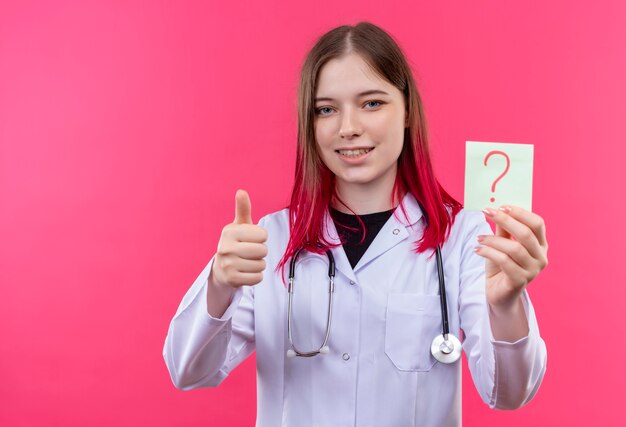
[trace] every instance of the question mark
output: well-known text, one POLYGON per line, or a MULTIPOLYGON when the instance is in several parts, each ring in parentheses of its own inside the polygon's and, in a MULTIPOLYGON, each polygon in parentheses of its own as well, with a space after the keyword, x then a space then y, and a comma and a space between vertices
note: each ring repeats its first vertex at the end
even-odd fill
MULTIPOLYGON (((492 185, 491 190, 492 193, 495 193, 495 189, 496 185, 504 176, 508 171, 510 167, 510 161, 509 157, 505 152, 501 151, 494 150, 494 151, 489 152, 486 156, 484 160, 484 165, 487 166, 488 160, 492 155, 501 155, 505 157, 506 161, 506 167, 504 171, 496 178, 492 185)), ((490 200, 491 202, 495 202, 495 197, 491 197, 490 200)))

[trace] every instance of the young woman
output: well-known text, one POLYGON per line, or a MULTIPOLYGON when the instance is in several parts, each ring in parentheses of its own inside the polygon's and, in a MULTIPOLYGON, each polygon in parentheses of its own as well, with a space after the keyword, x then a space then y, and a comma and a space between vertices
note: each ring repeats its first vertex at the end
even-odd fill
POLYGON ((464 335, 463 345, 475 385, 484 401, 494 408, 511 409, 525 405, 535 394, 546 370, 546 353, 526 287, 548 263, 544 221, 537 215, 515 206, 483 211, 496 225, 495 236, 482 213, 466 211, 438 184, 432 168, 421 100, 410 69, 401 50, 389 35, 373 24, 362 22, 355 26, 340 26, 323 35, 310 51, 303 66, 299 89, 299 126, 295 181, 289 207, 263 217, 257 226, 251 223, 251 203, 245 191, 237 191, 235 222, 224 227, 216 253, 185 296, 170 326, 163 353, 174 384, 182 390, 217 386, 240 363, 256 350, 258 397, 257 426, 457 426, 461 424, 461 344, 452 337, 464 335), (284 284, 288 282, 293 273, 292 300, 284 284))

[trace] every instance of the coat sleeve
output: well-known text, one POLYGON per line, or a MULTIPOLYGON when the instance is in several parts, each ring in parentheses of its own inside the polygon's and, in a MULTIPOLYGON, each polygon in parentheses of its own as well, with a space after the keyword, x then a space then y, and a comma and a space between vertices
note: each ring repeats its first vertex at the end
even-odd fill
POLYGON ((170 323, 163 350, 163 356, 173 382, 177 389, 186 390, 204 387, 216 387, 227 377, 229 373, 251 354, 255 351, 254 328, 254 286, 240 286, 234 294, 229 306, 221 318, 214 318, 208 313, 206 300, 208 278, 215 256, 214 256, 195 281, 184 297, 175 315, 170 323))
POLYGON ((476 236, 480 234, 493 235, 492 230, 482 215, 478 214, 468 221, 469 226, 464 236, 461 258, 460 275, 460 291, 459 304, 461 324, 465 337, 463 344, 474 383, 482 398, 491 408, 502 409, 515 409, 525 405, 534 397, 540 385, 546 370, 547 354, 545 343, 540 336, 536 317, 527 291, 523 291, 523 304, 528 323, 529 335, 513 343, 495 340, 492 333, 485 291, 485 260, 472 250, 477 245, 476 236))

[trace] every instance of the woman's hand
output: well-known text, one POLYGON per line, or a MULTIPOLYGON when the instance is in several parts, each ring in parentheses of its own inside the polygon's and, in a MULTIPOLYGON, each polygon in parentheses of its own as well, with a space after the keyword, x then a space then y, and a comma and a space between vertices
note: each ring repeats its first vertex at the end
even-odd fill
POLYGON ((207 297, 207 310, 214 318, 220 318, 227 309, 236 288, 243 286, 253 286, 261 282, 266 265, 265 258, 268 252, 266 242, 268 235, 266 230, 252 222, 251 213, 251 203, 247 192, 239 189, 236 194, 236 209, 234 222, 225 226, 222 231, 212 268, 208 278, 207 297))
POLYGON ((478 241, 481 245, 476 248, 476 253, 486 259, 486 295, 490 310, 494 335, 506 335, 510 338, 524 336, 522 330, 527 331, 526 322, 520 297, 526 287, 548 264, 547 256, 548 246, 546 238, 545 223, 541 217, 520 207, 507 205, 498 209, 488 209, 482 210, 488 218, 496 224, 496 231, 494 236, 484 235, 478 236, 478 241), (493 322, 495 316, 499 322, 493 322), (496 332, 498 328, 502 334, 496 332), (497 327, 495 323, 502 324, 497 327))
POLYGON ((242 286, 252 286, 261 283, 266 264, 264 259, 268 252, 265 242, 268 237, 267 230, 253 223, 251 216, 251 204, 248 194, 243 190, 238 190, 236 194, 236 209, 234 222, 225 226, 222 231, 212 269, 212 277, 217 283, 235 288, 242 286))

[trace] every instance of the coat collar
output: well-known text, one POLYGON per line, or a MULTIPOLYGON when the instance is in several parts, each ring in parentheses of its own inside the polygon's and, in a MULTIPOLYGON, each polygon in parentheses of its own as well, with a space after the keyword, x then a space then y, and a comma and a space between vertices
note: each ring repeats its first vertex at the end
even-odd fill
MULTIPOLYGON (((367 264, 393 247, 409 237, 409 233, 408 228, 416 229, 416 225, 423 216, 422 211, 418 203, 412 194, 406 193, 401 202, 402 207, 399 204, 394 213, 384 225, 353 270, 342 246, 339 246, 331 249, 335 259, 336 268, 350 280, 357 282, 355 274, 363 267, 367 264), (403 213, 402 206, 405 208, 403 213)), ((334 243, 340 243, 338 233, 327 208, 324 217, 323 228, 324 238, 328 241, 334 243)))

